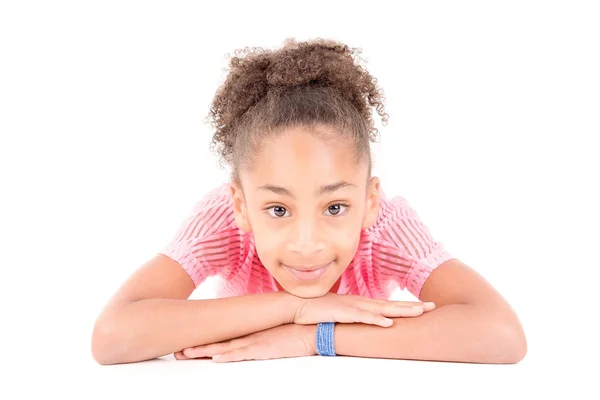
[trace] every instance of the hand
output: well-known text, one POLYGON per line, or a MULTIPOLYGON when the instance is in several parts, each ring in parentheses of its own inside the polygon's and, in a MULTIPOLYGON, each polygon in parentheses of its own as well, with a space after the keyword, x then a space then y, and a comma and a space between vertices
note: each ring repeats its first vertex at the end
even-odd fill
POLYGON ((293 323, 300 324, 316 324, 322 322, 361 323, 388 327, 393 324, 392 317, 415 317, 435 308, 434 303, 369 299, 364 297, 353 295, 341 295, 333 293, 329 293, 321 297, 308 299, 301 302, 293 317, 293 323))
POLYGON ((263 360, 268 359, 298 357, 316 355, 316 326, 306 325, 286 324, 228 341, 189 348, 174 354, 177 360, 212 357, 213 361, 220 362, 225 362, 249 360, 263 360))

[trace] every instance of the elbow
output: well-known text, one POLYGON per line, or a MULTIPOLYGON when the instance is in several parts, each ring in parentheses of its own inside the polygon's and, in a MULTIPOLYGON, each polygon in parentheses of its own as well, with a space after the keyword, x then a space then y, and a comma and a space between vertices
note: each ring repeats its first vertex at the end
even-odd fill
POLYGON ((488 362, 502 364, 514 364, 518 363, 524 359, 527 353, 527 341, 522 327, 518 321, 516 322, 507 322, 501 323, 496 326, 496 335, 491 335, 496 339, 491 342, 492 349, 487 353, 494 356, 488 362))
POLYGON ((525 357, 527 353, 527 342, 525 334, 520 324, 516 324, 518 325, 511 329, 512 332, 510 341, 512 342, 511 346, 512 350, 511 356, 511 360, 513 364, 522 361, 525 357))
POLYGON ((91 350, 93 358, 99 365, 109 365, 123 363, 122 358, 118 349, 122 347, 123 339, 114 324, 110 318, 97 320, 94 327, 91 340, 91 350))

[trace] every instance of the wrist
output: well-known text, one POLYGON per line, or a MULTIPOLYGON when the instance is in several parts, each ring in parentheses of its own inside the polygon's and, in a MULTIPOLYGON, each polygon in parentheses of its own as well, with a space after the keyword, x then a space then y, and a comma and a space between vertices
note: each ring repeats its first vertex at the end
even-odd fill
POLYGON ((287 324, 296 323, 297 317, 305 302, 305 300, 289 293, 284 291, 277 292, 281 299, 281 309, 284 310, 284 320, 281 324, 287 324))
POLYGON ((335 347, 335 327, 336 323, 332 322, 326 322, 317 324, 316 337, 316 351, 319 355, 324 356, 336 356, 335 347))
POLYGON ((310 355, 314 355, 318 354, 316 346, 316 342, 317 326, 319 325, 297 325, 303 332, 303 341, 306 348, 310 355))

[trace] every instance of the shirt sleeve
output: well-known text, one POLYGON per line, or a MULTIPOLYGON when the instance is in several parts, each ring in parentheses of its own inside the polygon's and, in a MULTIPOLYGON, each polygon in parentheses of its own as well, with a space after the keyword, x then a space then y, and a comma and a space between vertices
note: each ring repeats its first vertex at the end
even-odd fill
POLYGON ((210 191, 203 199, 194 205, 191 211, 180 225, 172 239, 159 253, 165 255, 180 264, 191 278, 197 287, 209 277, 216 275, 230 263, 229 249, 240 246, 239 235, 231 234, 234 219, 232 207, 228 193, 228 185, 224 185, 210 191))
POLYGON ((377 230, 373 248, 374 258, 379 263, 380 277, 381 281, 391 281, 399 286, 402 290, 406 289, 416 297, 420 299, 420 293, 425 282, 435 268, 446 261, 455 258, 446 249, 443 243, 435 240, 431 233, 418 214, 403 197, 397 196, 391 200, 384 203, 384 212, 380 229, 377 230))

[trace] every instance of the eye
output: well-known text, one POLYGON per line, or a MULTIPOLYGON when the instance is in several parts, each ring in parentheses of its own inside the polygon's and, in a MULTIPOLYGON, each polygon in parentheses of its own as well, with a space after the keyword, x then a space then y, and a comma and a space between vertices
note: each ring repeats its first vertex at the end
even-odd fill
POLYGON ((266 209, 268 210, 270 215, 275 218, 280 218, 284 217, 287 211, 284 207, 278 206, 273 206, 266 209), (271 210, 273 210, 273 213, 271 213, 271 210))
MULTIPOLYGON (((340 203, 336 203, 331 205, 327 208, 328 216, 332 216, 335 217, 340 216, 345 214, 345 209, 347 213, 347 209, 350 207, 346 204, 340 203)), ((270 206, 267 210, 270 216, 274 218, 280 219, 287 216, 288 218, 290 215, 286 208, 281 206, 270 206)))
POLYGON ((345 204, 341 203, 337 203, 329 206, 327 210, 330 214, 332 216, 338 216, 343 215, 343 211, 344 209, 348 209, 349 206, 345 204))

